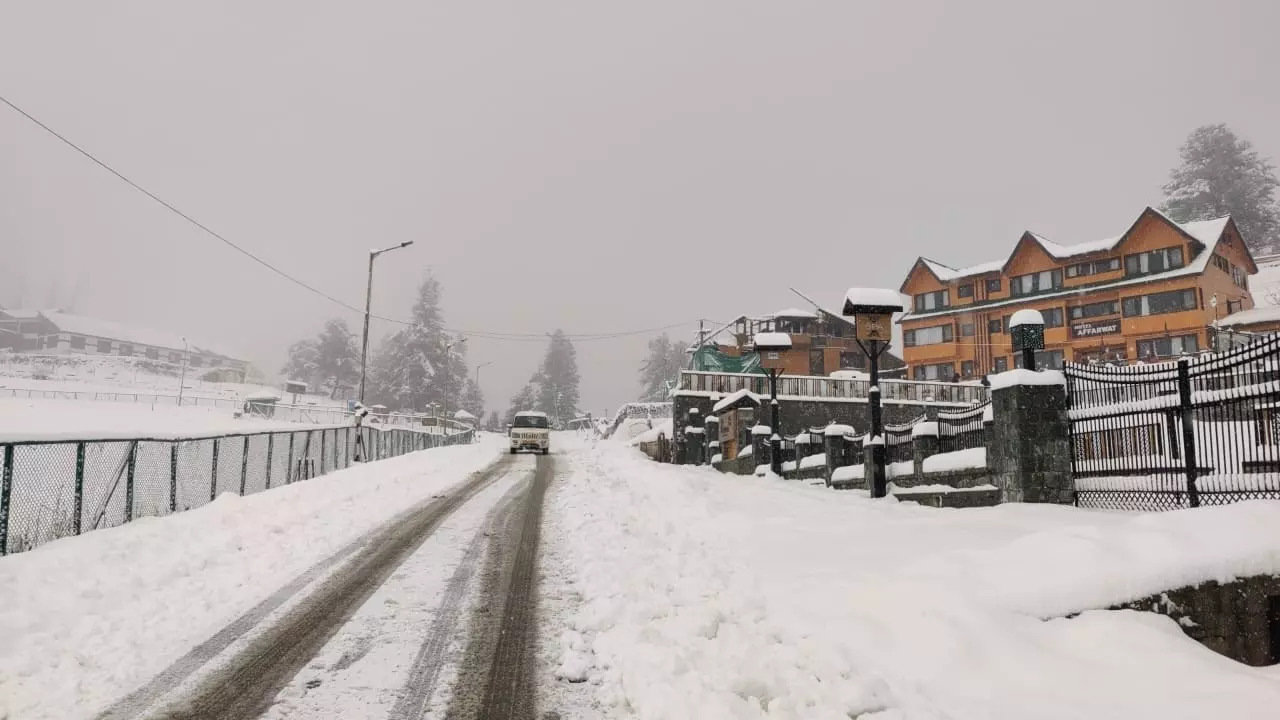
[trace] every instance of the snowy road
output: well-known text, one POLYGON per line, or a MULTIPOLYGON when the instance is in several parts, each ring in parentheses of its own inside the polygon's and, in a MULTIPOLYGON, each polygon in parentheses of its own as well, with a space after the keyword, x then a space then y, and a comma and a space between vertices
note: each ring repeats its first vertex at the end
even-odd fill
POLYGON ((1280 570, 1279 502, 1145 516, 1026 505, 959 511, 937 510, 796 483, 656 465, 624 445, 562 436, 552 457, 506 457, 499 442, 411 454, 245 498, 224 497, 204 509, 55 542, 0 564, 0 716, 8 720, 113 718, 418 719, 815 718, 882 720, 956 718, 1261 718, 1280 703, 1280 675, 1226 661, 1186 638, 1170 620, 1146 614, 1092 610, 1180 584, 1280 570))

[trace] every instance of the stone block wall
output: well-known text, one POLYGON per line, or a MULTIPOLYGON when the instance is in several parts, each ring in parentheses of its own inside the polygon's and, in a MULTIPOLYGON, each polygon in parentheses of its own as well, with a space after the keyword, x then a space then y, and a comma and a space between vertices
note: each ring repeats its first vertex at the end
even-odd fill
POLYGON ((1016 385, 992 390, 993 422, 989 436, 988 464, 992 471, 993 482, 1001 491, 1003 502, 1037 502, 1075 504, 1074 481, 1071 474, 1071 456, 1065 387, 1061 385, 1016 385))

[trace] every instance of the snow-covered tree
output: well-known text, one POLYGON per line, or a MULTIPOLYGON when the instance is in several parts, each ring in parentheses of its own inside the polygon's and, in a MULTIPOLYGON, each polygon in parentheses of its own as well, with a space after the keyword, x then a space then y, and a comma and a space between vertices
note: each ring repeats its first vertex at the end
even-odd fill
POLYGON ((510 405, 505 417, 505 424, 510 425, 514 423, 515 416, 518 412, 535 409, 535 403, 537 395, 537 390, 534 384, 531 383, 523 388, 516 395, 512 397, 510 405))
POLYGON ((667 334, 663 334, 648 343, 648 355, 640 370, 642 390, 640 401, 658 402, 668 400, 668 383, 677 381, 680 372, 685 366, 685 352, 688 347, 687 343, 681 342, 672 343, 667 334))
POLYGON ((318 358, 319 354, 316 339, 308 338, 293 343, 288 350, 288 360, 281 370, 286 379, 312 383, 316 381, 319 365, 318 358))
POLYGON ((493 432, 500 432, 503 428, 502 420, 497 411, 493 411, 488 414, 488 419, 485 425, 486 430, 493 432))
POLYGON ((468 378, 465 384, 465 388, 460 406, 479 418, 484 418, 485 414, 485 404, 483 394, 479 386, 475 383, 473 379, 468 378))
POLYGON ((438 281, 429 275, 421 284, 412 312, 413 324, 398 331, 383 342, 371 367, 370 390, 368 394, 374 400, 395 409, 422 411, 434 404, 446 412, 460 408, 466 379, 465 346, 460 339, 446 333, 440 308, 440 290, 438 281))
POLYGON ((359 380, 359 357, 354 337, 342 319, 330 319, 317 337, 301 340, 293 344, 289 350, 289 360, 281 371, 287 378, 305 382, 314 389, 328 391, 333 398, 342 387, 353 387, 359 380))
POLYGON ((579 377, 576 362, 576 351, 572 343, 561 330, 556 330, 551 336, 549 344, 541 366, 535 375, 532 384, 536 385, 535 408, 546 413, 557 422, 567 421, 576 416, 579 399, 579 377))
POLYGON ((1256 255, 1280 250, 1280 208, 1273 197, 1280 184, 1273 164, 1254 150, 1251 143, 1236 136, 1224 123, 1196 128, 1180 149, 1182 164, 1171 172, 1170 181, 1163 187, 1167 199, 1162 209, 1175 221, 1184 222, 1231 215, 1250 248, 1256 255))

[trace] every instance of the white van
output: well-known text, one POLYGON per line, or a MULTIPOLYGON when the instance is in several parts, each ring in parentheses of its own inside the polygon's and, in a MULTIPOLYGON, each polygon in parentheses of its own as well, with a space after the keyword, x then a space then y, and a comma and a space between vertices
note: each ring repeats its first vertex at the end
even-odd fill
POLYGON ((548 417, 546 413, 535 411, 522 411, 516 414, 513 424, 509 431, 510 453, 515 454, 522 450, 532 450, 545 455, 549 453, 550 447, 550 427, 548 417))

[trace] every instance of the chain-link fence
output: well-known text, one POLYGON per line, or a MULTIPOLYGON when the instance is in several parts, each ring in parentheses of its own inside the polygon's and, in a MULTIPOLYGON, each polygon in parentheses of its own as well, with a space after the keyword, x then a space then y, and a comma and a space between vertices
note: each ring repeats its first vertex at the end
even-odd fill
POLYGON ((473 442, 472 431, 444 435, 405 429, 342 426, 290 431, 247 433, 177 439, 92 440, 0 443, 3 473, 0 477, 0 555, 25 551, 58 538, 122 524, 142 516, 161 516, 200 507, 225 492, 246 495, 318 476, 364 460, 378 460, 429 448, 473 442))

